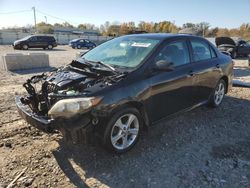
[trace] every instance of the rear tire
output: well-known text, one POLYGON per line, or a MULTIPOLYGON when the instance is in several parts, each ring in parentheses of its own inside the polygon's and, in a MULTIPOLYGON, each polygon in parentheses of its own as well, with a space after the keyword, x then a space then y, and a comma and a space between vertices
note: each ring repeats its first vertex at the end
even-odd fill
POLYGON ((103 139, 104 146, 109 150, 116 153, 123 153, 131 149, 137 142, 141 133, 143 123, 142 118, 140 113, 137 109, 129 107, 124 109, 123 109, 115 113, 108 122, 106 129, 104 130, 103 139))
POLYGON ((50 50, 54 49, 53 48, 53 46, 52 45, 48 45, 47 49, 48 48, 50 50))
POLYGON ((226 84, 224 80, 222 78, 217 84, 212 93, 209 99, 208 105, 211 107, 215 108, 219 106, 221 104, 226 92, 226 84))

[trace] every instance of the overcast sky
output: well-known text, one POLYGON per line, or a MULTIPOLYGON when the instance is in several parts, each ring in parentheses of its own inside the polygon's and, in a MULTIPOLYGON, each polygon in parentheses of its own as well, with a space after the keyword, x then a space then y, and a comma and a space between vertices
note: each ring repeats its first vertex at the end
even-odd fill
POLYGON ((17 26, 24 26, 28 24, 34 25, 33 13, 31 7, 35 6, 37 10, 37 22, 46 21, 51 24, 64 22, 64 20, 76 26, 81 23, 92 23, 98 26, 106 21, 114 22, 115 21, 124 22, 133 21, 137 23, 140 21, 150 21, 157 22, 166 20, 171 21, 180 26, 184 23, 189 22, 198 23, 204 21, 209 22, 212 27, 221 27, 234 28, 238 27, 243 23, 250 23, 250 0, 167 0, 126 0, 122 1, 116 0, 108 0, 106 1, 100 0, 23 0, 0 0, 0 27, 17 26))

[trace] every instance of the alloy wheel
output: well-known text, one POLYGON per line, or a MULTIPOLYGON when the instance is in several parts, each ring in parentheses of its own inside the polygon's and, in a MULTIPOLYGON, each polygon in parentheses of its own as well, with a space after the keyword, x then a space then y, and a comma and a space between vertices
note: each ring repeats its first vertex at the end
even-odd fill
POLYGON ((52 45, 48 45, 48 49, 50 50, 54 47, 52 45))
POLYGON ((21 47, 25 50, 28 50, 28 45, 23 45, 23 47, 21 47))
POLYGON ((221 81, 216 88, 214 96, 214 103, 217 105, 219 105, 222 101, 225 94, 225 87, 223 83, 221 81))
POLYGON ((113 126, 111 132, 111 142, 114 148, 115 148, 118 150, 122 150, 126 149, 132 145, 136 140, 137 136, 138 138, 139 130, 139 121, 137 117, 133 114, 129 113, 124 115, 119 118, 118 119, 113 126))

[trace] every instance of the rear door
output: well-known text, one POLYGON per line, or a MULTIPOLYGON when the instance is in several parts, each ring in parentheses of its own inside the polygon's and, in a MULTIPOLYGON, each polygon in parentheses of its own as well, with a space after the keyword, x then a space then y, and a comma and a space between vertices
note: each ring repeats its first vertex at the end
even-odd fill
POLYGON ((79 43, 81 47, 85 47, 85 40, 83 39, 81 39, 77 42, 79 43))
POLYGON ((189 44, 191 49, 192 55, 192 61, 191 63, 193 66, 194 81, 193 79, 194 87, 193 98, 197 103, 205 101, 208 99, 211 93, 215 87, 221 75, 221 72, 220 63, 216 53, 212 46, 205 40, 196 38, 194 39, 190 39, 189 44))
POLYGON ((89 48, 90 47, 92 46, 91 42, 89 40, 85 40, 85 47, 89 48))
POLYGON ((45 36, 39 36, 38 35, 37 40, 38 38, 37 47, 47 47, 48 45, 49 37, 45 36))

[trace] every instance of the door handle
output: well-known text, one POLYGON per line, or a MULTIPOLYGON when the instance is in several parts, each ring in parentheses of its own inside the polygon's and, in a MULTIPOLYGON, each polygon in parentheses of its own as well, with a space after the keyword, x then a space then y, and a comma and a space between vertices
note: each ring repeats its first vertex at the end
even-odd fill
POLYGON ((216 64, 216 68, 220 68, 220 65, 218 64, 216 64))

